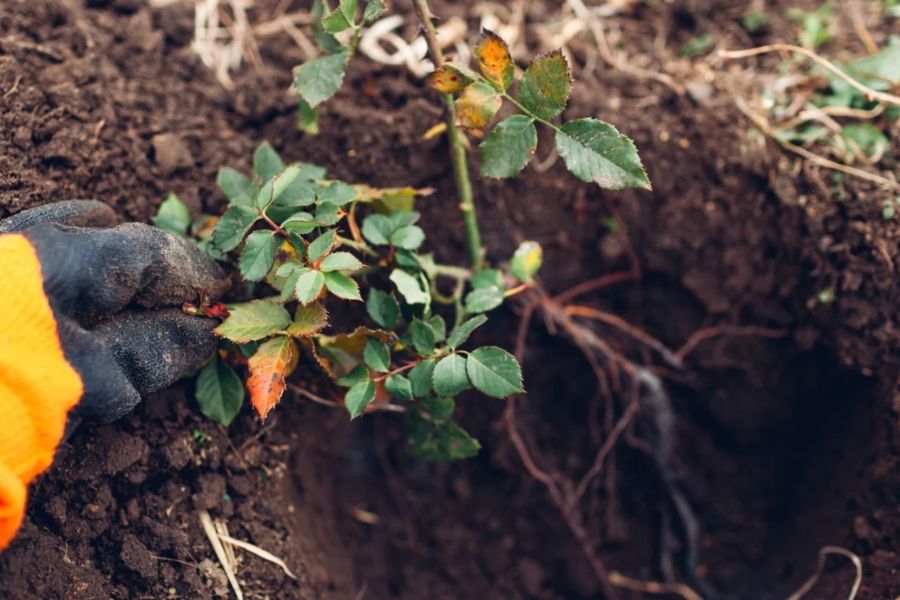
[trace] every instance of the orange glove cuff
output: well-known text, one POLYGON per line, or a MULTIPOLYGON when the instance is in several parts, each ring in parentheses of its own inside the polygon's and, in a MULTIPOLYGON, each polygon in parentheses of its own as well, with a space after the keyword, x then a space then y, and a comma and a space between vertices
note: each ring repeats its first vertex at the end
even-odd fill
POLYGON ((57 446, 63 437, 68 411, 77 404, 83 392, 82 380, 64 357, 54 316, 44 292, 39 259, 34 249, 25 237, 18 235, 2 235, 0 239, 0 551, 7 546, 21 523, 24 514, 27 484, 50 466, 57 446))

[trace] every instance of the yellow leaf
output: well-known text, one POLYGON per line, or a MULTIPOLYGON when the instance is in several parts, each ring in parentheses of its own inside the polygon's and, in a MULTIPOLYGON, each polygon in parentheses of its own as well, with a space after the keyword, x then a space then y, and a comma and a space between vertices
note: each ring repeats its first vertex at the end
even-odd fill
POLYGON ((480 69, 483 75, 493 86, 502 91, 506 90, 512 83, 514 75, 514 67, 508 46, 501 38, 489 30, 484 29, 481 38, 475 49, 475 54, 478 59, 480 69))
POLYGON ((316 340, 318 344, 314 354, 317 361, 330 377, 337 380, 347 374, 363 361, 363 354, 367 340, 372 337, 388 343, 390 336, 387 332, 380 330, 375 330, 360 326, 350 333, 331 336, 318 336, 316 340))
POLYGON ((449 94, 454 94, 473 81, 457 68, 450 64, 446 64, 432 74, 431 84, 434 89, 442 93, 449 94))
POLYGON ((502 99, 492 87, 482 82, 476 82, 466 88, 456 102, 457 116, 460 125, 468 129, 483 129, 494 117, 502 105, 502 99))
POLYGON ((250 395, 250 401, 260 418, 264 420, 271 409, 280 401, 286 386, 285 378, 291 373, 296 366, 299 356, 298 348, 292 339, 284 336, 280 336, 269 340, 262 344, 257 351, 248 361, 250 375, 247 381, 247 385, 250 395))
POLYGON ((305 306, 299 306, 296 312, 294 320, 286 329, 286 333, 291 336, 300 337, 304 337, 316 334, 328 325, 328 313, 321 303, 315 302, 305 306))
POLYGON ((422 136, 421 139, 424 140, 429 140, 434 138, 442 134, 446 131, 447 127, 446 122, 441 122, 429 128, 422 136))

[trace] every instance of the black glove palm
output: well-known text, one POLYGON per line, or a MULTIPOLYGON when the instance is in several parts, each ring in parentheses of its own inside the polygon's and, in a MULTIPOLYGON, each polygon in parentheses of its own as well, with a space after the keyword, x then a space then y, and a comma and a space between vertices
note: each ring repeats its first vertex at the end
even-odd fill
POLYGON ((131 411, 143 396, 169 385, 202 366, 215 349, 214 320, 186 315, 180 308, 184 302, 219 298, 228 285, 221 268, 190 242, 145 224, 132 223, 115 226, 116 216, 108 206, 94 201, 68 201, 27 210, 0 223, 0 233, 20 232, 33 244, 40 260, 45 292, 56 317, 62 348, 68 362, 79 372, 85 390, 75 416, 111 421, 131 411))

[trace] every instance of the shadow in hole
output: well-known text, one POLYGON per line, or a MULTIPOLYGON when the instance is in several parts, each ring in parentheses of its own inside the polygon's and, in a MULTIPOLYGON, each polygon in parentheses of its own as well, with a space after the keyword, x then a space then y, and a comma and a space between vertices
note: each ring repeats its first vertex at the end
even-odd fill
POLYGON ((733 341, 705 359, 715 362, 727 357, 729 369, 710 367, 702 372, 702 385, 682 400, 680 409, 688 413, 692 422, 680 436, 690 471, 700 487, 708 513, 704 520, 709 574, 725 598, 782 599, 814 571, 817 551, 823 545, 839 543, 852 523, 846 508, 867 455, 874 449, 876 381, 838 364, 832 353, 822 347, 805 352, 784 341, 743 340, 733 341))

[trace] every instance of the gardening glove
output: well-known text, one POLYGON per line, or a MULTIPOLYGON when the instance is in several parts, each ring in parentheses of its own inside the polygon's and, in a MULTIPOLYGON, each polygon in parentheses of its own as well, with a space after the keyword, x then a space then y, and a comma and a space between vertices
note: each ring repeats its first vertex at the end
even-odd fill
POLYGON ((64 437, 67 425, 86 417, 107 423, 127 413, 147 394, 167 386, 199 368, 215 350, 214 320, 187 315, 179 308, 185 302, 216 300, 228 286, 221 268, 188 241, 145 224, 132 223, 115 226, 116 216, 108 206, 95 201, 70 201, 34 208, 0 222, 0 551, 9 543, 24 517, 27 483, 50 466, 56 447, 64 437))

